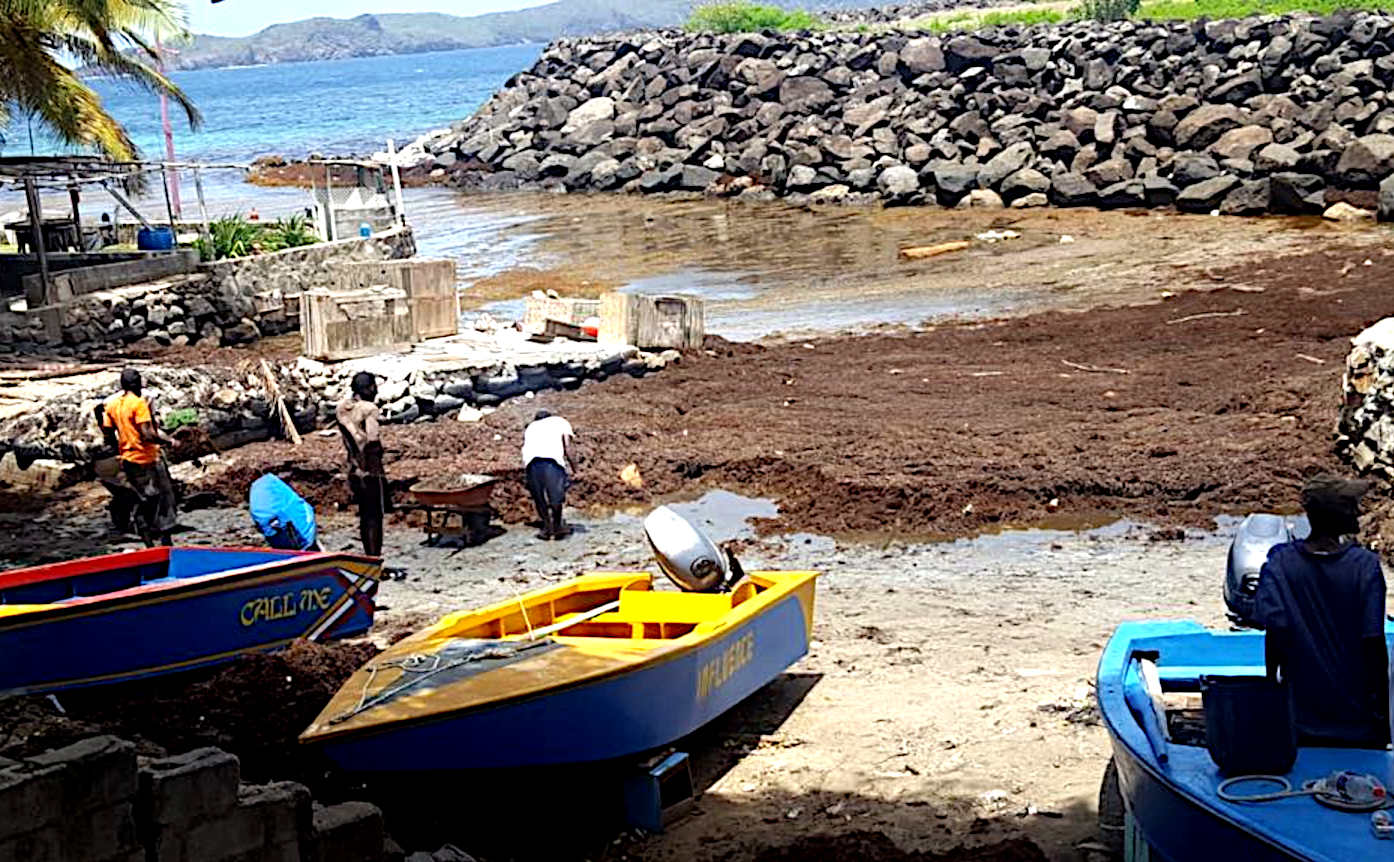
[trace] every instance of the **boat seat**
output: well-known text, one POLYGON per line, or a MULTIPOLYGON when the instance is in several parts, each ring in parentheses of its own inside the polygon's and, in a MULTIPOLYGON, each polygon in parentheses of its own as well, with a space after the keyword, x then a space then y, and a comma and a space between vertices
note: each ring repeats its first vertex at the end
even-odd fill
POLYGON ((14 605, 0 605, 0 617, 28 613, 43 610, 52 607, 52 604, 16 604, 14 605))
POLYGON ((620 607, 611 621, 642 623, 687 623, 694 624, 721 618, 733 607, 731 594, 717 593, 694 593, 659 591, 623 591, 620 596, 620 607))

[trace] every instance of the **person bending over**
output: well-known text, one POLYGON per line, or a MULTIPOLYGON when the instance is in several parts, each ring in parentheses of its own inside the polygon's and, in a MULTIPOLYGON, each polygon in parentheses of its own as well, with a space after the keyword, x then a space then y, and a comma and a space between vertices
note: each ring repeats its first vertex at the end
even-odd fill
POLYGON ((1261 570, 1255 601, 1255 620, 1264 627, 1268 677, 1291 686, 1299 744, 1350 747, 1382 747, 1390 741, 1388 659, 1385 635, 1385 581, 1377 555, 1356 542, 1359 502, 1370 483, 1320 473, 1306 482, 1300 496, 1311 526, 1309 538, 1274 546, 1261 570))
POLYGON ((539 410, 525 430, 522 451, 525 468, 525 481, 539 516, 542 526, 539 538, 549 540, 566 538, 572 530, 564 523, 563 512, 566 492, 570 484, 568 472, 568 459, 572 454, 573 427, 565 418, 553 415, 545 410, 539 410))

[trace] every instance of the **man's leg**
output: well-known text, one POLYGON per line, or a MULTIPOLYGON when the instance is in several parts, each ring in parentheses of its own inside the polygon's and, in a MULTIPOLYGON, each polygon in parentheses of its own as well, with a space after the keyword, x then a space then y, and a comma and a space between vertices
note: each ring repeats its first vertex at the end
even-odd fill
POLYGON ((385 478, 378 476, 365 476, 360 480, 363 492, 359 502, 360 536, 366 555, 377 557, 381 557, 383 538, 383 522, 385 503, 385 478))
POLYGON ((571 534, 571 530, 564 520, 564 507, 566 491, 569 484, 569 479, 564 468, 554 462, 548 461, 547 469, 546 495, 552 523, 552 538, 557 539, 565 538, 571 534))
POLYGON ((157 496, 155 508, 154 529, 162 545, 168 546, 172 544, 171 534, 177 525, 177 503, 172 480, 166 463, 162 457, 152 465, 152 478, 157 496))
POLYGON ((525 469, 525 484, 531 496, 541 524, 541 529, 538 536, 543 539, 551 539, 555 529, 552 521, 545 490, 546 462, 542 459, 534 459, 528 463, 525 469))
POLYGON ((133 522, 137 533, 147 547, 155 546, 158 536, 154 528, 156 510, 158 503, 151 480, 149 469, 145 466, 122 460, 121 465, 129 485, 139 498, 133 513, 133 522))

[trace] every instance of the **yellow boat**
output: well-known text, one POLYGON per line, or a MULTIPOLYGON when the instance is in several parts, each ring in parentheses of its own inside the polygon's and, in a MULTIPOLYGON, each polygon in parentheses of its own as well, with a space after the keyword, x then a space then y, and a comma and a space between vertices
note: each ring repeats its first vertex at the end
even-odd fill
POLYGON ((650 573, 592 573, 478 610, 453 614, 399 642, 357 670, 301 737, 349 771, 409 771, 556 765, 607 760, 651 751, 693 732, 765 685, 808 652, 817 572, 754 572, 726 593, 657 591, 650 573))

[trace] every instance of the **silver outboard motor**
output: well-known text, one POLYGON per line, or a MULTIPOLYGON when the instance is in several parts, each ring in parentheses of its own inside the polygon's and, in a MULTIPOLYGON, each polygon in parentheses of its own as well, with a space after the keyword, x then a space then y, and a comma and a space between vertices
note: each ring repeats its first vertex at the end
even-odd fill
POLYGON ((667 577, 683 590, 693 592, 720 592, 728 589, 745 574, 733 554, 723 552, 712 540, 668 506, 660 506, 650 513, 643 522, 645 533, 659 565, 667 577))
POLYGON ((1261 569, 1273 546, 1308 537, 1310 528, 1306 515, 1287 516, 1265 513, 1247 515, 1241 523, 1229 549, 1227 570, 1223 593, 1230 619, 1237 625, 1255 628, 1261 627, 1254 621, 1254 600, 1260 580, 1261 569))

